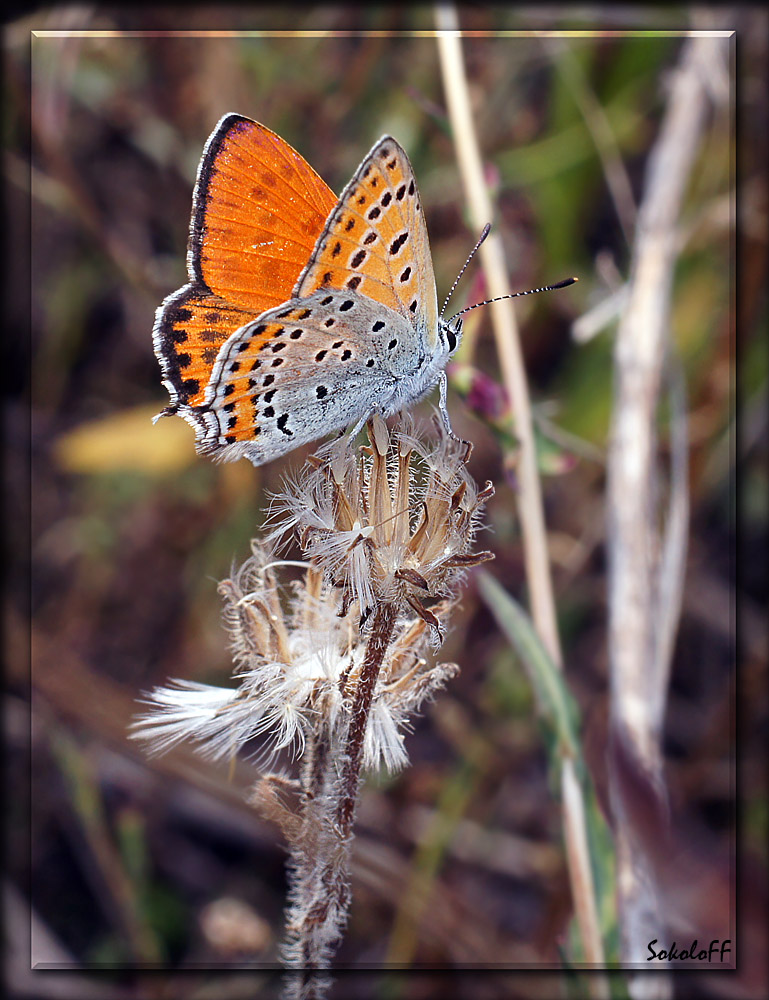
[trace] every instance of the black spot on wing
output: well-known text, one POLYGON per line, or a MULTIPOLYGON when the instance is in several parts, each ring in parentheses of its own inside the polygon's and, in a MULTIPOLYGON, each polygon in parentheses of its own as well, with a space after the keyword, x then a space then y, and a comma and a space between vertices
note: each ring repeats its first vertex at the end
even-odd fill
POLYGON ((389 249, 390 256, 398 254, 408 239, 408 232, 404 231, 395 238, 391 243, 389 249))

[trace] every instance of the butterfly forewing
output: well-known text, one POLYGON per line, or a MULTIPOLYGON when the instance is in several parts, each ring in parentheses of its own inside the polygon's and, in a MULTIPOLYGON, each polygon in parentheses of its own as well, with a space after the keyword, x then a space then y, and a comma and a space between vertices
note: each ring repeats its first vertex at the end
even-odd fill
POLYGON ((305 160, 282 139, 260 124, 231 114, 225 117, 209 139, 198 176, 190 240, 190 267, 214 293, 257 314, 288 299, 299 274, 304 267, 327 218, 337 201, 336 196, 305 160))
POLYGON ((414 174, 406 153, 393 138, 386 136, 379 141, 363 161, 340 198, 294 291, 295 297, 305 297, 321 287, 352 290, 400 314, 423 334, 427 348, 432 350, 437 327, 437 299, 427 231, 414 174))
POLYGON ((337 199, 331 190, 299 154, 268 128, 233 113, 222 118, 208 140, 199 168, 195 190, 188 248, 189 284, 167 298, 157 312, 153 342, 172 398, 171 412, 186 406, 202 405, 204 394, 219 347, 237 330, 264 311, 287 300, 337 199))

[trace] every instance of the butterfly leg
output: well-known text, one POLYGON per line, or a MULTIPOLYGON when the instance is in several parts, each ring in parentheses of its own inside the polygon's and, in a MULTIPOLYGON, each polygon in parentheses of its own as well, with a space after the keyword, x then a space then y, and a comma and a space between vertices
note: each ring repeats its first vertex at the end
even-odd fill
POLYGON ((446 372, 442 370, 439 377, 439 407, 445 428, 449 435, 455 440, 459 440, 453 431, 451 424, 447 406, 447 377, 446 372))
POLYGON ((351 442, 358 434, 371 418, 377 410, 374 408, 358 420, 349 435, 351 442))
POLYGON ((339 430, 334 439, 338 441, 349 434, 351 442, 358 434, 374 414, 375 410, 371 410, 369 413, 359 419, 354 426, 351 431, 348 432, 348 428, 344 427, 340 430, 339 430))
POLYGON ((446 430, 451 439, 465 446, 466 450, 464 457, 465 463, 469 458, 473 447, 471 442, 466 441, 458 436, 454 433, 451 424, 447 406, 447 389, 448 383, 447 376, 445 371, 441 371, 439 378, 439 408, 443 421, 446 430))

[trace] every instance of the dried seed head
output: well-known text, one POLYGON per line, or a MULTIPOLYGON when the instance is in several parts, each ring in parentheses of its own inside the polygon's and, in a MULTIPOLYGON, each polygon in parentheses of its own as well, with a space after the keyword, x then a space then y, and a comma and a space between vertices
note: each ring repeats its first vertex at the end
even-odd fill
POLYGON ((326 461, 316 464, 301 481, 295 482, 276 498, 275 511, 279 520, 274 537, 293 529, 306 559, 322 570, 328 583, 341 589, 345 608, 356 601, 363 618, 380 602, 395 603, 403 614, 416 613, 435 628, 438 624, 428 605, 454 593, 466 568, 491 557, 490 553, 472 553, 482 505, 494 492, 490 484, 480 491, 466 471, 464 445, 449 436, 437 420, 438 441, 428 448, 414 434, 407 417, 391 433, 378 415, 367 425, 371 444, 356 454, 348 437, 327 448, 326 461))
MULTIPOLYGON (((274 756, 288 748, 300 756, 307 742, 339 744, 347 725, 365 651, 365 642, 354 618, 338 615, 339 592, 323 584, 317 567, 309 566, 301 580, 287 585, 280 582, 288 564, 276 561, 270 549, 255 543, 252 557, 219 588, 225 602, 224 618, 229 631, 238 687, 226 689, 189 681, 176 681, 156 689, 146 699, 152 709, 134 724, 134 737, 148 741, 153 752, 163 752, 184 739, 193 739, 205 755, 215 759, 229 757, 254 737, 267 738, 261 753, 274 756)), ((429 626, 411 617, 398 622, 374 691, 364 745, 364 768, 398 770, 408 762, 402 732, 406 719, 459 669, 455 664, 433 664, 428 660, 429 626)))
POLYGON ((468 567, 491 556, 471 551, 482 506, 494 490, 489 486, 480 491, 466 472, 463 446, 446 435, 439 423, 437 444, 426 447, 404 421, 392 433, 378 416, 368 424, 370 445, 354 453, 348 438, 337 442, 278 498, 275 507, 282 520, 273 537, 292 529, 304 551, 304 577, 290 584, 285 581, 286 569, 297 564, 278 559, 268 543, 253 543, 251 557, 220 586, 235 665, 236 688, 224 689, 187 681, 173 681, 148 695, 149 712, 136 722, 134 737, 148 740, 153 751, 163 751, 187 737, 197 742, 202 752, 214 758, 229 757, 255 736, 266 740, 261 753, 275 755, 287 748, 299 756, 307 745, 338 759, 356 719, 362 718, 359 745, 363 767, 397 770, 407 762, 402 733, 408 717, 459 669, 455 664, 432 664, 429 654, 453 605, 458 584, 468 567), (375 671, 364 676, 366 657, 377 641, 376 620, 388 622, 375 671))

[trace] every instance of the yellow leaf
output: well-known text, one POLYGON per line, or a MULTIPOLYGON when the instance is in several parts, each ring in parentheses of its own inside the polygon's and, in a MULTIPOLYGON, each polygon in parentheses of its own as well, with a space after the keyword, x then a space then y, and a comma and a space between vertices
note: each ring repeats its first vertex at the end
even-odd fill
POLYGON ((68 472, 84 474, 100 474, 131 470, 149 475, 167 475, 176 473, 198 459, 194 447, 194 431, 181 417, 164 419, 153 425, 152 418, 162 408, 156 405, 133 408, 84 424, 61 436, 54 448, 54 455, 61 468, 68 472))

